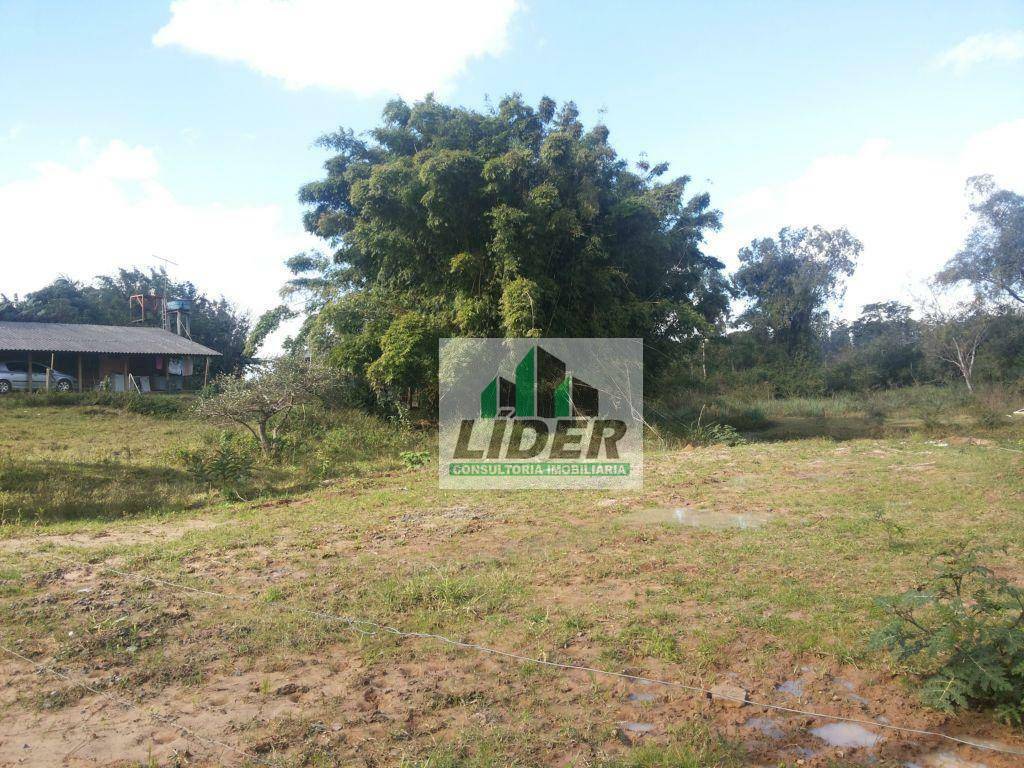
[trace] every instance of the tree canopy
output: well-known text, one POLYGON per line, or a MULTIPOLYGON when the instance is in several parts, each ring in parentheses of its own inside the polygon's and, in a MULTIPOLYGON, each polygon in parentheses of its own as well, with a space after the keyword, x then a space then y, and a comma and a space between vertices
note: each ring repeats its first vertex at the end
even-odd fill
POLYGON ((747 308, 739 320, 748 325, 755 334, 763 335, 790 354, 808 350, 821 335, 828 318, 827 306, 830 301, 841 298, 845 291, 844 278, 852 274, 862 248, 862 244, 844 228, 831 231, 816 226, 796 230, 785 228, 780 231, 777 238, 756 239, 737 253, 741 264, 733 278, 738 294, 749 302, 747 308))
POLYGON ((608 128, 599 124, 586 131, 572 101, 559 107, 546 97, 535 109, 513 94, 485 113, 446 105, 429 98, 413 105, 393 100, 384 110, 381 125, 364 138, 344 129, 322 137, 319 144, 335 154, 326 162, 326 177, 301 187, 306 229, 324 238, 333 250, 327 258, 302 253, 289 264, 296 276, 288 288, 313 299, 303 338, 310 348, 365 379, 379 394, 405 387, 428 388, 436 377, 437 338, 444 336, 509 337, 641 337, 654 352, 652 363, 715 324, 727 310, 728 298, 720 262, 702 252, 704 234, 720 225, 707 194, 687 195, 688 176, 666 177, 667 165, 627 164, 610 145, 608 128))
POLYGON ((1012 191, 997 188, 991 176, 985 175, 968 179, 968 189, 974 198, 970 206, 977 219, 962 248, 937 276, 938 282, 944 284, 969 282, 979 296, 997 301, 1009 298, 1024 305, 1024 197, 1012 191))

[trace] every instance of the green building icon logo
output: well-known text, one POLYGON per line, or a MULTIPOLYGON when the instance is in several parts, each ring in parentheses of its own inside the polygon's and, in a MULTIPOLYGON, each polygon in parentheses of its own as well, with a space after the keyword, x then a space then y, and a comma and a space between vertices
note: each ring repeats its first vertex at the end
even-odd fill
POLYGON ((569 372, 565 362, 536 345, 530 348, 516 366, 514 383, 497 374, 480 393, 480 416, 485 419, 506 418, 543 418, 554 419, 598 416, 599 390, 569 372))

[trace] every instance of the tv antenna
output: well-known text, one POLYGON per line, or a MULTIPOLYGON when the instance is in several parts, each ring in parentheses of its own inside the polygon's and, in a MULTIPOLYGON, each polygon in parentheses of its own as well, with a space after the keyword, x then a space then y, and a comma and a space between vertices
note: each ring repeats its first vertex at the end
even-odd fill
POLYGON ((151 258, 159 260, 171 265, 180 266, 177 262, 171 260, 164 257, 162 257, 155 255, 151 255, 151 258))
MULTIPOLYGON (((168 307, 166 268, 164 268, 159 287, 159 295, 146 296, 140 293, 129 296, 129 305, 130 323, 145 323, 148 317, 153 316, 159 317, 163 329, 170 331, 170 319, 168 307)), ((167 265, 180 266, 177 262, 151 253, 151 258, 161 261, 167 265)), ((190 330, 186 327, 186 334, 190 330)))

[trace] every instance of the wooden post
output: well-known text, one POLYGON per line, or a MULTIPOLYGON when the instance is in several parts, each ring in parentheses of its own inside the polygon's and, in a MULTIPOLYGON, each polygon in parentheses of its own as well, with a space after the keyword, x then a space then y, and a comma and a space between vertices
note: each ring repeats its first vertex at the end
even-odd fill
POLYGON ((81 393, 83 392, 83 367, 82 354, 78 352, 77 358, 78 388, 78 392, 81 393))
POLYGON ((210 357, 206 355, 205 359, 204 378, 204 384, 203 382, 204 389, 208 385, 208 381, 210 364, 210 357))
POLYGON ((128 393, 129 364, 129 356, 125 355, 123 371, 123 377, 124 381, 123 386, 123 392, 128 393))
POLYGON ((50 365, 47 371, 46 376, 46 391, 49 392, 52 375, 53 370, 55 366, 55 353, 51 352, 51 356, 50 365))
POLYGON ((33 360, 31 351, 28 352, 27 373, 27 390, 30 394, 33 390, 33 375, 32 366, 33 360))

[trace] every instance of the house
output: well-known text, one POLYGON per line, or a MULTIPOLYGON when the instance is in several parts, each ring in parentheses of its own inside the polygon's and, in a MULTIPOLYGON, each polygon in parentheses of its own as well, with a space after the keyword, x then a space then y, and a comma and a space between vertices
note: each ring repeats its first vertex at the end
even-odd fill
POLYGON ((75 378, 73 387, 80 391, 105 385, 114 391, 179 391, 197 386, 201 376, 204 386, 209 377, 209 360, 221 354, 186 337, 157 327, 6 321, 0 321, 0 363, 14 363, 19 370, 36 372, 29 385, 34 389, 48 388, 53 378, 46 372, 54 370, 75 378))

